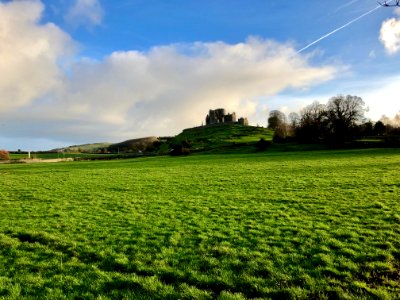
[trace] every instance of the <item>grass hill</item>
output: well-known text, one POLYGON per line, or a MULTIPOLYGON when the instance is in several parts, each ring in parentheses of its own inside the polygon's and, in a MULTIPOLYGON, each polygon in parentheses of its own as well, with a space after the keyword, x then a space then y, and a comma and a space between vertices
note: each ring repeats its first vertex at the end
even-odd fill
POLYGON ((152 146, 154 142, 158 141, 157 137, 151 136, 153 137, 147 137, 143 138, 133 139, 110 145, 108 148, 109 151, 114 152, 130 152, 145 151, 147 148, 152 146))
POLYGON ((99 143, 75 145, 60 149, 51 150, 51 152, 58 152, 62 150, 67 153, 97 153, 103 150, 113 153, 136 153, 141 152, 151 154, 167 154, 178 145, 184 145, 190 148, 190 152, 224 153, 239 152, 253 152, 257 143, 262 139, 271 143, 273 136, 273 131, 262 127, 250 126, 245 126, 237 124, 219 124, 217 125, 196 127, 183 130, 181 133, 174 137, 147 137, 127 140, 119 143, 99 143))
POLYGON ((81 152, 94 153, 102 149, 108 148, 113 143, 107 143, 103 142, 105 143, 91 143, 78 145, 74 145, 64 148, 62 148, 50 150, 50 152, 58 152, 62 151, 67 152, 81 152))
POLYGON ((249 150, 249 147, 253 149, 257 142, 261 139, 268 141, 272 141, 273 135, 273 131, 262 127, 249 126, 245 126, 237 124, 220 124, 212 126, 205 126, 186 129, 173 139, 173 143, 178 144, 185 141, 191 143, 191 148, 195 151, 220 152, 226 152, 231 150, 235 150, 235 153, 239 148, 244 151, 249 150))

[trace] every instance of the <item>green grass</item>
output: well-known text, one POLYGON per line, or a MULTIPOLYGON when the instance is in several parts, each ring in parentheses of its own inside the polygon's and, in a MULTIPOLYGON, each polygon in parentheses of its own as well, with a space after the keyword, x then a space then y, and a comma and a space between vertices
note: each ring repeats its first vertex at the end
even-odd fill
POLYGON ((175 142, 179 142, 184 140, 191 141, 193 150, 224 153, 225 152, 249 152, 254 151, 254 144, 262 138, 271 141, 273 136, 273 131, 262 127, 246 126, 235 124, 219 124, 219 125, 200 127, 196 128, 186 129, 174 138, 175 142))
POLYGON ((384 139, 382 138, 361 138, 363 139, 358 139, 354 141, 356 142, 360 142, 375 143, 383 143, 384 141, 384 139))
POLYGON ((400 151, 395 149, 292 152, 225 155, 202 155, 176 158, 158 157, 113 161, 20 165, 0 165, 0 299, 258 299, 397 299, 400 294, 400 151))

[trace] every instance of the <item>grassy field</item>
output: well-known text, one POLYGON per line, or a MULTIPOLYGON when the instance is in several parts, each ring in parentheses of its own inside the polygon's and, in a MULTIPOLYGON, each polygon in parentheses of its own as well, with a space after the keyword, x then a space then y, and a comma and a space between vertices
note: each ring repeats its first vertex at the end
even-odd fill
POLYGON ((113 161, 20 165, 0 165, 0 299, 258 299, 398 299, 400 292, 400 151, 389 149, 369 150, 323 151, 219 155, 202 155, 176 158, 160 157, 113 161))
POLYGON ((258 142, 262 138, 268 141, 272 141, 273 135, 273 131, 262 127, 246 126, 235 124, 218 124, 218 125, 186 129, 174 138, 174 142, 189 141, 192 143, 192 150, 199 151, 215 152, 219 153, 236 152, 236 153, 240 151, 245 152, 254 151, 254 144, 258 142))

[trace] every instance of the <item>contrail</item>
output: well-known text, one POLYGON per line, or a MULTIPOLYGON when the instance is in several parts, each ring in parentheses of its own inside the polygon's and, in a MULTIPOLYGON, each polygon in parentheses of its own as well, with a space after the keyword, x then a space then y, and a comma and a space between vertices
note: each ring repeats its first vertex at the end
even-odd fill
MULTIPOLYGON (((381 8, 381 4, 373 9, 350 21, 342 26, 324 35, 306 46, 296 52, 299 53, 300 53, 317 43, 324 39, 341 30, 347 27, 353 23, 366 16, 381 8)), ((389 3, 393 1, 394 0, 391 0, 386 3, 389 3)))

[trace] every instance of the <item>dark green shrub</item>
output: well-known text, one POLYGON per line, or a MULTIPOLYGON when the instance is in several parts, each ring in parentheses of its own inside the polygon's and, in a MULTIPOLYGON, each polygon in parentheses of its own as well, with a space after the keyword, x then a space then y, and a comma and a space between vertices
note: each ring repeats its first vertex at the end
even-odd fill
POLYGON ((259 138, 261 139, 254 145, 256 146, 257 150, 262 151, 266 150, 272 143, 271 141, 267 141, 263 138, 259 138))
POLYGON ((172 149, 170 153, 173 156, 189 155, 191 152, 190 147, 191 149, 191 141, 184 140, 179 143, 175 144, 172 145, 172 149))

